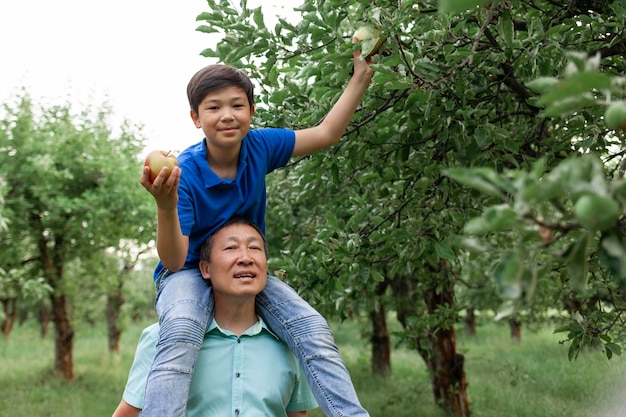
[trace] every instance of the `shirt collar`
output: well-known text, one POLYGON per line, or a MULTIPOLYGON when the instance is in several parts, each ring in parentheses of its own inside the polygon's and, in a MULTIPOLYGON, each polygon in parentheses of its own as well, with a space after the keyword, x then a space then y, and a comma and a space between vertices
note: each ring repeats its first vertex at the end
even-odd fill
MULTIPOLYGON (((258 321, 252 326, 242 333, 241 336, 253 336, 257 335, 263 331, 267 332, 271 335, 278 340, 280 340, 276 334, 270 330, 261 317, 257 315, 258 321)), ((218 331, 223 334, 229 336, 233 336, 234 333, 226 329, 222 329, 217 323, 214 318, 208 328, 207 333, 214 331, 218 331)))
MULTIPOLYGON (((195 163, 199 168, 204 179, 205 187, 207 188, 226 183, 232 183, 234 180, 224 180, 214 173, 208 164, 208 151, 206 139, 205 137, 199 144, 201 147, 201 152, 195 155, 196 160, 195 163)), ((247 165, 248 153, 248 149, 246 140, 247 136, 242 141, 240 151, 237 173, 235 181, 240 182, 242 174, 247 165)))

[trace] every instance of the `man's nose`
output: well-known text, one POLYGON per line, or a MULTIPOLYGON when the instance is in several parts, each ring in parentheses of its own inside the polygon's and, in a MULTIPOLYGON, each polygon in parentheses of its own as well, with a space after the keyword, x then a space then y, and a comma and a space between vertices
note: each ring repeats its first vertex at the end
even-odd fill
POLYGON ((253 262, 253 260, 249 250, 247 248, 241 250, 239 258, 239 263, 245 264, 249 264, 253 262))

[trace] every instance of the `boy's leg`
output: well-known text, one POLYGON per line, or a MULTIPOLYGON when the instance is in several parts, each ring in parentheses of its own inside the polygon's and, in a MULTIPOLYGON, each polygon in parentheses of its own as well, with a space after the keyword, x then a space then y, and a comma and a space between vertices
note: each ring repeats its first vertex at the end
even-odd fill
POLYGON ((147 380, 142 417, 185 417, 186 407, 191 379, 199 350, 202 344, 209 321, 212 317, 214 303, 210 285, 202 277, 198 268, 178 271, 158 280, 156 309, 159 316, 160 330, 155 357, 147 380))
POLYGON ((370 415, 360 404, 349 374, 335 344, 333 335, 325 319, 305 301, 289 286, 275 277, 269 276, 266 287, 257 297, 257 306, 265 322, 289 347, 297 357, 307 377, 308 382, 319 405, 327 417, 364 417, 370 415))

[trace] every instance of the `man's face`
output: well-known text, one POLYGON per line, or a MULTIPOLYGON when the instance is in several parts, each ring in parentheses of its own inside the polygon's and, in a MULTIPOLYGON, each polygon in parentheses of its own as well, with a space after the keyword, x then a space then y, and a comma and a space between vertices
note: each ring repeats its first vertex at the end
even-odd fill
POLYGON ((211 280, 215 295, 242 298, 254 297, 263 290, 266 284, 268 268, 267 256, 265 252, 263 238, 253 227, 245 224, 234 224, 223 228, 214 236, 213 245, 211 249, 210 262, 200 261, 200 269, 204 278, 211 280))

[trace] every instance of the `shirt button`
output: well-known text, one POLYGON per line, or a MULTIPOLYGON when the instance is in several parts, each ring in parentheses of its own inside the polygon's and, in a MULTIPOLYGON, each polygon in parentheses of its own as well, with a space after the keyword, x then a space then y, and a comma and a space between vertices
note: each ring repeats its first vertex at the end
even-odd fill
POLYGON ((236 372, 235 376, 238 378, 240 377, 240 372, 236 372))
POLYGON ((240 411, 239 409, 235 409, 235 411, 234 409, 235 415, 239 415, 240 411))

